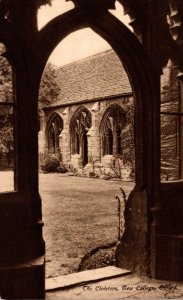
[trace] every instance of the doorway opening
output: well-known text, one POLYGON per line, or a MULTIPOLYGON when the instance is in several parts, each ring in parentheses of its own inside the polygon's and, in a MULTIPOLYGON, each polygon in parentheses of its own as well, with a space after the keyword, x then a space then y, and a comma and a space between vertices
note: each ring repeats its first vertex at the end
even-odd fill
POLYGON ((88 144, 88 138, 87 134, 91 127, 92 123, 92 118, 90 110, 85 106, 81 105, 78 105, 70 120, 70 132, 69 130, 70 138, 70 147, 71 151, 70 158, 70 166, 73 163, 74 166, 82 168, 88 163, 88 153, 89 149, 88 144))
MULTIPOLYGON (((108 49, 66 64, 61 60, 61 65, 55 68, 57 75, 57 81, 60 91, 57 101, 43 107, 40 136, 42 137, 42 153, 49 155, 50 160, 59 160, 59 166, 56 165, 55 173, 40 173, 40 189, 43 207, 44 234, 47 247, 46 266, 47 277, 53 277, 77 271, 82 258, 86 252, 102 245, 104 246, 117 241, 118 233, 117 201, 114 196, 118 195, 123 203, 120 187, 124 188, 127 196, 134 187, 135 169, 134 122, 134 102, 130 84, 121 62, 113 50, 108 49), (59 114, 63 121, 63 127, 58 137, 59 141, 59 148, 57 153, 49 153, 49 133, 46 129, 51 123, 55 114, 59 114)), ((88 44, 86 36, 81 29, 78 33, 78 40, 84 44, 88 44), (79 36, 85 36, 85 43, 79 36)), ((63 47, 69 43, 67 39, 73 39, 72 35, 62 42, 58 47, 63 47)), ((95 34, 87 29, 87 35, 91 34, 92 38, 101 39, 95 34)), ((110 263, 114 263, 114 246, 111 259, 110 263)), ((123 219, 123 208, 120 217, 123 219)), ((63 53, 60 49, 60 59, 63 53)), ((73 33, 75 39, 77 32, 73 33)))

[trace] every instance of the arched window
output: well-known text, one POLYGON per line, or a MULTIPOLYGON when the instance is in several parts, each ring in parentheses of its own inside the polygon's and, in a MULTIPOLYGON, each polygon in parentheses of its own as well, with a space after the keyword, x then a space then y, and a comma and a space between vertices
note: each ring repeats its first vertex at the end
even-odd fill
POLYGON ((122 155, 122 130, 124 126, 125 120, 125 114, 120 105, 115 104, 108 107, 106 111, 101 122, 100 130, 101 134, 102 142, 102 154, 105 155, 122 155))
POLYGON ((57 153, 58 150, 60 145, 59 144, 59 136, 63 128, 63 121, 60 115, 56 114, 52 115, 48 123, 48 151, 51 153, 57 153))
POLYGON ((106 134, 104 138, 105 138, 106 150, 106 154, 113 154, 113 134, 111 129, 109 127, 106 131, 106 134))
POLYGON ((116 131, 116 135, 117 141, 116 139, 117 143, 117 154, 122 154, 122 132, 121 128, 118 128, 117 126, 116 131))
POLYGON ((81 154, 83 159, 83 165, 84 165, 88 163, 88 150, 87 133, 91 126, 91 114, 88 109, 83 106, 79 108, 78 108, 74 114, 71 120, 70 126, 71 146, 71 152, 73 155, 76 154, 81 154))

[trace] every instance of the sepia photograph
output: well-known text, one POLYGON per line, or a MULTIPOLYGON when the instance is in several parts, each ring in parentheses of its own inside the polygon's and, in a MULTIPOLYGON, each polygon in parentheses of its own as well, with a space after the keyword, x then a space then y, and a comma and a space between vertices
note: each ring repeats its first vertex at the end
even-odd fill
POLYGON ((93 300, 152 299, 183 299, 183 2, 178 0, 0 0, 0 299, 93 300))

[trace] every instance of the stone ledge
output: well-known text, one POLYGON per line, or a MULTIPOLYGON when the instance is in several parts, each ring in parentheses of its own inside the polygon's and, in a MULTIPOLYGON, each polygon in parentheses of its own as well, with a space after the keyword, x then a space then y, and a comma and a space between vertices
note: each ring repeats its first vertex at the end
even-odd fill
POLYGON ((108 266, 110 267, 106 267, 93 270, 89 270, 62 276, 61 276, 54 278, 46 279, 46 291, 51 291, 59 289, 63 289, 79 285, 90 282, 96 282, 104 279, 108 279, 120 276, 125 276, 131 274, 131 271, 119 268, 112 266, 108 266))

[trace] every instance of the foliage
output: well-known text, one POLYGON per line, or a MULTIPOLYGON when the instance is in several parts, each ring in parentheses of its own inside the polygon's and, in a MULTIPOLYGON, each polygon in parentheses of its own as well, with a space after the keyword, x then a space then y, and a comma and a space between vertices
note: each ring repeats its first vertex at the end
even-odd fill
MULTIPOLYGON (((13 138, 12 115, 13 111, 11 107, 0 106, 0 160, 4 157, 6 157, 9 165, 9 158, 12 154, 13 150, 13 138)), ((12 86, 12 82, 11 67, 6 59, 2 56, 1 55, 5 50, 4 46, 0 43, 0 103, 3 102, 12 102, 13 98, 12 86)))
POLYGON ((57 81, 57 73, 55 67, 50 63, 49 62, 46 66, 44 71, 43 74, 40 86, 39 95, 39 103, 38 101, 39 110, 43 108, 43 107, 51 104, 59 100, 60 88, 57 81))
POLYGON ((41 170, 47 173, 52 172, 57 172, 57 170, 60 164, 60 162, 57 156, 53 154, 45 153, 41 153, 40 156, 40 166, 41 170))
POLYGON ((77 272, 88 270, 95 269, 103 267, 116 265, 115 253, 116 249, 116 241, 106 245, 102 245, 95 248, 90 251, 87 252, 81 260, 77 272))
MULTIPOLYGON (((50 63, 48 63, 45 68, 42 78, 40 86, 39 95, 39 99, 38 106, 39 104, 39 109, 41 109, 45 106, 57 101, 59 97, 60 90, 59 86, 57 82, 57 75, 55 67, 50 63)), ((12 70, 10 65, 7 60, 1 55, 5 50, 4 46, 0 43, 0 102, 12 102, 13 97, 12 86, 12 70)))
POLYGON ((2 154, 6 154, 10 151, 13 151, 13 128, 8 126, 1 128, 0 140, 1 138, 0 143, 0 157, 2 154))
POLYGON ((123 164, 126 165, 134 167, 135 157, 135 151, 134 144, 135 146, 134 135, 134 107, 133 103, 130 103, 129 106, 126 116, 126 125, 123 130, 123 140, 122 138, 123 144, 122 146, 123 150, 123 164))
POLYGON ((7 159, 8 165, 10 160, 13 153, 13 135, 12 118, 12 108, 10 107, 1 107, 0 114, 0 159, 1 159, 6 157, 7 159))
POLYGON ((123 159, 121 155, 114 155, 114 158, 111 163, 111 167, 110 165, 112 171, 114 172, 115 176, 115 177, 120 178, 121 178, 121 170, 123 162, 123 159))
MULTIPOLYGON (((63 163, 60 163, 59 167, 57 168, 57 172, 62 173, 66 173, 67 171, 67 169, 63 163)), ((60 160, 59 159, 59 161, 60 161, 60 160)))
POLYGON ((5 49, 3 45, 1 43, 0 45, 0 102, 12 102, 13 97, 12 86, 12 76, 11 67, 7 60, 1 54, 4 53, 5 49))
POLYGON ((96 177, 96 174, 93 172, 89 172, 89 177, 96 177))

